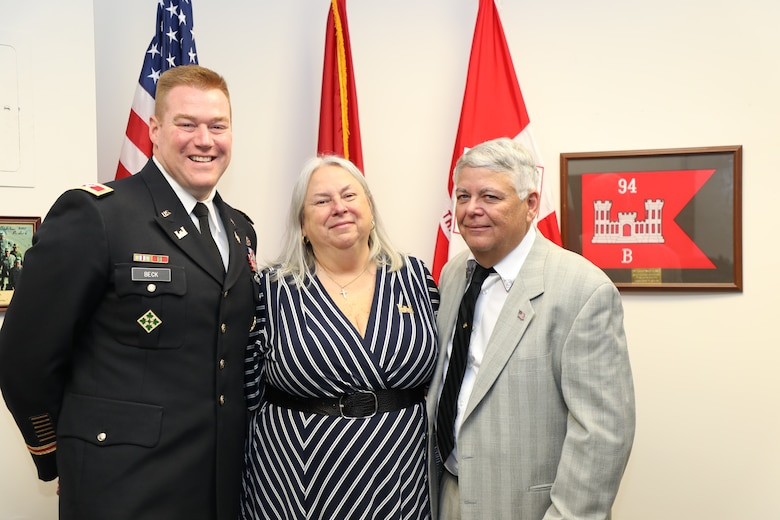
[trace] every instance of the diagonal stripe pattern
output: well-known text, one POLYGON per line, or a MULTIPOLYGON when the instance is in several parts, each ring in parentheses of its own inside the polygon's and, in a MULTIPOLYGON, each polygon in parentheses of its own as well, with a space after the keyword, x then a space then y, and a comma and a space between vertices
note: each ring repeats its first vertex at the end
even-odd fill
POLYGON ((454 425, 457 408, 457 401, 461 386, 464 377, 473 321, 475 305, 482 285, 493 269, 486 269, 477 263, 469 285, 461 301, 458 312, 458 318, 456 323, 449 363, 439 402, 437 417, 437 440, 439 451, 443 462, 448 458, 454 447, 454 425))

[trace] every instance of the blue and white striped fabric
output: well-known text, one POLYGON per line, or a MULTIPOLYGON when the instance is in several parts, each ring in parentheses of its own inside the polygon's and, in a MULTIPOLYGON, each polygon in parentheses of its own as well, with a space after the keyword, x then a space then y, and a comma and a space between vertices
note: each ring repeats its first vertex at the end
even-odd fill
POLYGON ((263 272, 254 343, 248 348, 246 391, 252 413, 243 480, 242 509, 243 519, 425 519, 430 517, 426 465, 426 412, 423 404, 369 418, 352 419, 304 413, 265 403, 261 397, 266 382, 288 393, 301 396, 335 396, 359 390, 414 387, 428 384, 434 370, 437 351, 435 316, 438 306, 438 292, 428 269, 418 260, 409 256, 403 269, 389 274, 383 267, 377 270, 372 312, 363 338, 333 302, 317 278, 312 278, 307 286, 299 288, 273 280, 263 272))

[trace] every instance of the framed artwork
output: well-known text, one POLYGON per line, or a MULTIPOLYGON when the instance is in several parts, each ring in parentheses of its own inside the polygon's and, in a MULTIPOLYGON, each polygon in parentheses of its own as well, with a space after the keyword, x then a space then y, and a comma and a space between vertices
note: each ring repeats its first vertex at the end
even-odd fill
POLYGON ((716 147, 576 153, 561 154, 561 230, 563 246, 582 255, 606 272, 620 290, 742 291, 741 170, 742 146, 716 147))
POLYGON ((41 222, 41 217, 0 217, 0 313, 6 310, 12 298, 15 287, 22 274, 24 263, 24 257, 28 248, 32 246, 32 238, 41 222))

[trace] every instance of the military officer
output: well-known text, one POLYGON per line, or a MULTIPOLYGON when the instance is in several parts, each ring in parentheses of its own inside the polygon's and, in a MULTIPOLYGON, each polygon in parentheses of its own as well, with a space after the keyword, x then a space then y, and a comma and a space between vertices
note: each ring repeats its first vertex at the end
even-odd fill
POLYGON ((24 272, 0 331, 0 384, 4 398, 19 427, 42 480, 60 479, 60 519, 97 520, 113 519, 233 520, 237 517, 246 415, 243 393, 243 360, 257 295, 254 256, 256 236, 249 218, 223 201, 215 187, 230 162, 232 142, 231 109, 228 88, 221 75, 200 66, 179 66, 162 73, 157 85, 155 113, 149 120, 154 156, 137 175, 103 185, 89 185, 63 193, 50 210, 25 256, 24 272), (61 251, 79 251, 79 255, 63 255, 61 251))

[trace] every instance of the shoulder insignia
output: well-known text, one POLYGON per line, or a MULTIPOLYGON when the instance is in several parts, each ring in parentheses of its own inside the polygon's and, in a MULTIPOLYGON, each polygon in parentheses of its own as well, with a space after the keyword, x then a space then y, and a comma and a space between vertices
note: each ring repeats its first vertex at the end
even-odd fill
POLYGON ((250 217, 247 214, 240 210, 233 208, 234 209, 240 214, 248 221, 250 225, 254 225, 254 223, 250 217))
POLYGON ((104 184, 97 184, 94 183, 90 184, 85 184, 77 188, 92 194, 96 197, 101 197, 113 193, 114 189, 104 184))

